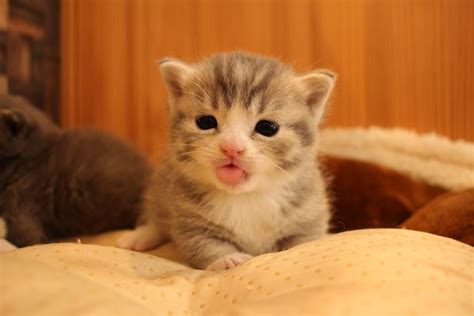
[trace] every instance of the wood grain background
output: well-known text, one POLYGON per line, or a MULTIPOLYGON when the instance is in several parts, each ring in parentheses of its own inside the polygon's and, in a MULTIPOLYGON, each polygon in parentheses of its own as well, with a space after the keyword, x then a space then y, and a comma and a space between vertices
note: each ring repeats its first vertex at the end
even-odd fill
POLYGON ((276 56, 301 71, 320 67, 331 68, 339 74, 337 88, 325 124, 329 126, 364 126, 373 125, 406 127, 422 132, 435 131, 453 138, 474 139, 474 0, 313 0, 154 0, 63 0, 62 5, 62 121, 64 126, 92 126, 107 130, 130 140, 149 153, 159 157, 167 138, 166 94, 155 61, 167 55, 193 61, 216 52, 240 49, 276 56))

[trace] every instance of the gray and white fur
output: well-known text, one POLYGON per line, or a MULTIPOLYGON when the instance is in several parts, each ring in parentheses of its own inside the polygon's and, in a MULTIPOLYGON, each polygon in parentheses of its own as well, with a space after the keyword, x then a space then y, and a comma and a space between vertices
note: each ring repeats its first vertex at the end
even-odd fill
POLYGON ((325 182, 316 159, 318 128, 335 80, 331 72, 322 70, 299 74, 277 60, 247 53, 236 52, 215 55, 196 64, 188 64, 175 59, 166 59, 161 62, 160 68, 169 93, 169 107, 171 119, 171 141, 160 168, 155 174, 145 198, 145 210, 136 229, 118 241, 120 247, 138 250, 151 248, 168 240, 175 241, 181 254, 192 267, 214 270, 229 269, 257 255, 287 249, 295 245, 323 237, 327 233, 330 217, 330 207, 325 182), (229 184, 235 178, 220 178, 217 169, 226 164, 233 164, 234 158, 226 155, 223 144, 239 145, 239 152, 235 160, 238 168, 232 165, 240 182, 229 184), (264 119, 280 126, 276 135, 266 136, 256 131, 256 124, 264 119), (217 127, 203 130, 197 124, 197 120, 204 116, 213 116, 217 122, 217 127))

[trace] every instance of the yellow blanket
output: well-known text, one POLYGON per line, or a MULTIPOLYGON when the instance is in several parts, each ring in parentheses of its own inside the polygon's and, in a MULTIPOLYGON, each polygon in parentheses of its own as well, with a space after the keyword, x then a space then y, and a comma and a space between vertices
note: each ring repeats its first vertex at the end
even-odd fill
MULTIPOLYGON (((194 270, 184 265, 155 256, 104 246, 68 243, 60 243, 30 247, 0 254, 1 281, 0 298, 0 315, 7 315, 240 315, 474 315, 474 252, 472 247, 453 240, 429 234, 405 230, 385 229, 372 229, 347 232, 296 247, 287 251, 259 256, 232 270, 220 272, 194 270)), ((156 253, 177 260, 172 247, 167 245, 156 253)), ((96 243, 106 243, 99 238, 96 243)))

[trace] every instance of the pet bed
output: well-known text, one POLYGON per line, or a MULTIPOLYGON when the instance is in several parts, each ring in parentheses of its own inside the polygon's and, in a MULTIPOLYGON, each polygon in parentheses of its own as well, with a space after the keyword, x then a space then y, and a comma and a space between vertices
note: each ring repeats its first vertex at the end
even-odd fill
POLYGON ((2 315, 259 315, 472 315, 474 311, 474 252, 471 246, 474 232, 474 145, 464 142, 453 142, 435 135, 419 135, 403 130, 361 129, 326 129, 321 136, 321 150, 324 155, 323 164, 333 177, 331 186, 336 207, 333 230, 341 232, 317 241, 298 246, 287 251, 259 256, 234 269, 222 272, 194 270, 183 264, 171 243, 145 254, 109 247, 122 232, 111 232, 96 236, 84 236, 73 243, 58 243, 29 247, 0 254, 1 283, 0 310, 2 315), (387 227, 405 227, 410 229, 396 229, 387 227))

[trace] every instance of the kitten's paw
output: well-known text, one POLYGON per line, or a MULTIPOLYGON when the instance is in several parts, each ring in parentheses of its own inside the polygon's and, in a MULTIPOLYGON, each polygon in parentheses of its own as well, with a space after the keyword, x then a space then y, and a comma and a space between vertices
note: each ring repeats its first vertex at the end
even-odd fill
POLYGON ((223 256, 218 259, 214 261, 206 267, 206 270, 217 271, 225 270, 233 268, 239 265, 252 258, 252 256, 244 253, 240 253, 236 252, 238 253, 234 253, 223 256))
POLYGON ((5 238, 7 234, 7 225, 5 221, 1 216, 0 219, 0 253, 5 252, 7 252, 18 248, 12 244, 5 239, 5 238))
POLYGON ((18 248, 6 240, 4 239, 0 239, 0 253, 6 252, 17 249, 18 248))
POLYGON ((0 219, 0 238, 6 238, 7 232, 7 225, 5 221, 1 216, 0 219))
POLYGON ((117 240, 116 246, 120 248, 141 251, 152 249, 161 244, 164 240, 161 232, 151 227, 147 227, 139 227, 132 231, 126 234, 117 240))

